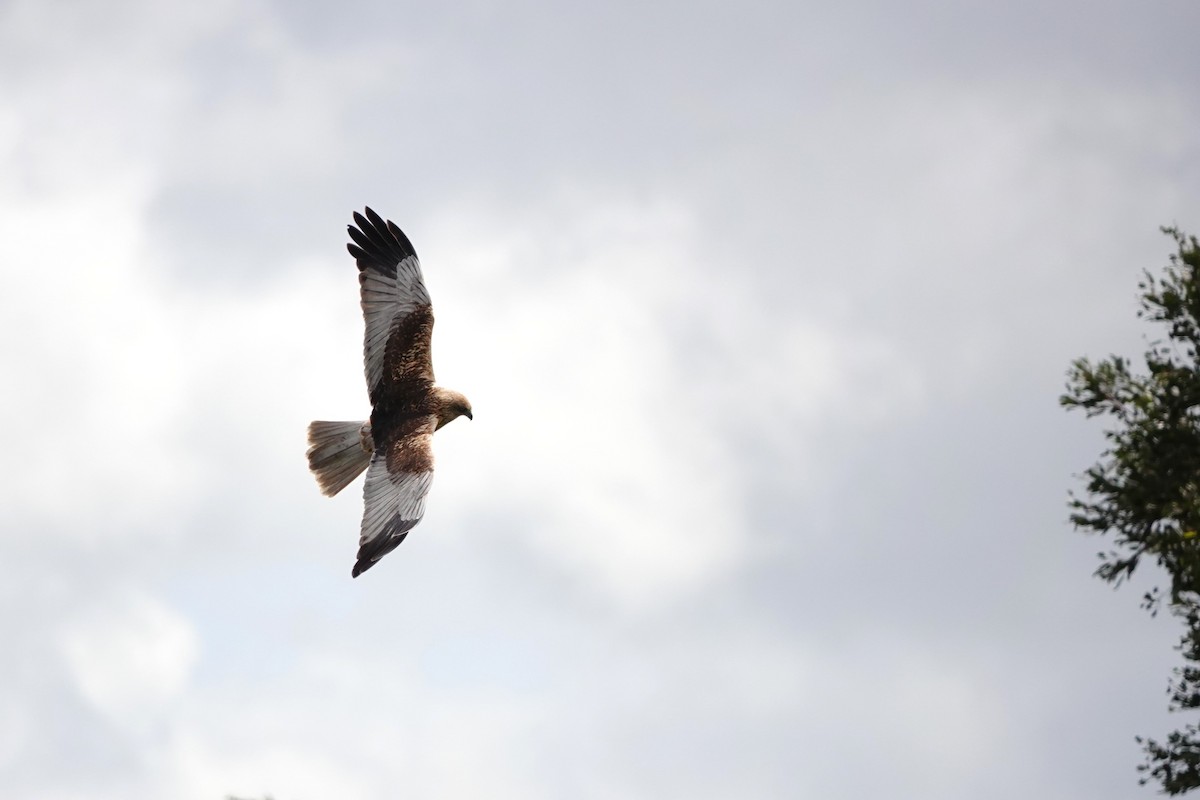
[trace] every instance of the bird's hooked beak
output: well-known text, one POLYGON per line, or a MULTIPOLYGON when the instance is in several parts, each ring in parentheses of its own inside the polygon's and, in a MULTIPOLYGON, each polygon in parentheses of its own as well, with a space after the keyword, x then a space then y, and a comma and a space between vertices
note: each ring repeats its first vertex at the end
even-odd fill
POLYGON ((471 410, 467 410, 462 413, 468 418, 468 419, 473 421, 473 416, 471 410))

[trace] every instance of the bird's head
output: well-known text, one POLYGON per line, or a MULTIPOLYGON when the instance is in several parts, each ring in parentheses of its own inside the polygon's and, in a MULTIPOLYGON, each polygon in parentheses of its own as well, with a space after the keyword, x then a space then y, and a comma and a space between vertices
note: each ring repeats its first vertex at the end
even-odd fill
POLYGON ((465 416, 469 419, 473 419, 471 404, 464 395, 456 391, 439 388, 436 390, 438 402, 438 424, 436 428, 440 428, 459 416, 465 416))

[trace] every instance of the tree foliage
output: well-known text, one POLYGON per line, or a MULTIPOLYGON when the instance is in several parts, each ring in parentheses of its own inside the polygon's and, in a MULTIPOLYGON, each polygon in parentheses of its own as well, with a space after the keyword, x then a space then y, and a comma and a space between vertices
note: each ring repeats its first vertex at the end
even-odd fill
MULTIPOLYGON (((1060 403, 1068 409, 1081 409, 1088 417, 1105 416, 1114 423, 1105 432, 1107 446, 1096 465, 1084 472, 1086 491, 1083 497, 1071 493, 1071 522, 1082 531, 1110 536, 1111 549, 1101 553, 1097 576, 1119 586, 1146 557, 1160 565, 1171 581, 1165 594, 1157 588, 1143 595, 1143 606, 1154 615, 1165 605, 1187 625, 1179 648, 1186 664, 1176 670, 1170 685, 1171 710, 1200 709, 1200 423, 1200 243, 1175 228, 1163 228, 1177 246, 1161 276, 1146 271, 1140 284, 1141 300, 1138 316, 1156 325, 1166 336, 1151 342, 1145 356, 1145 372, 1133 372, 1127 359, 1115 355, 1096 363, 1081 358, 1072 364, 1060 403)), ((1138 738, 1146 753, 1141 782, 1157 781, 1165 793, 1175 795, 1200 787, 1200 726, 1192 725, 1170 734, 1164 743, 1138 738)))

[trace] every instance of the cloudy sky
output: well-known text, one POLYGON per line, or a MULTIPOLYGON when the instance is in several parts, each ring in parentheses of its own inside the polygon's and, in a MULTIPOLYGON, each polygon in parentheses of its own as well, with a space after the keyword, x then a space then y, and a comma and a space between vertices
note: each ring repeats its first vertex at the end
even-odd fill
POLYGON ((1140 353, 1144 333, 1134 319, 1137 274, 1166 262, 1161 223, 1200 230, 1200 97, 1194 2, 839 3, 209 2, 7 0, 0 4, 0 360, 4 445, 0 450, 0 796, 30 798, 558 798, 1150 798, 1136 783, 1137 733, 1159 736, 1188 721, 1164 711, 1177 624, 1136 608, 1150 573, 1119 593, 1090 577, 1100 545, 1066 525, 1066 492, 1101 449, 1100 428, 1056 407, 1068 361, 1083 354, 1140 353), (368 204, 401 225, 417 246, 439 317, 434 342, 439 381, 470 396, 477 414, 438 433, 438 474, 423 525, 373 571, 351 581, 362 490, 322 498, 303 460, 308 420, 365 417, 356 270, 344 247, 351 212, 368 204))

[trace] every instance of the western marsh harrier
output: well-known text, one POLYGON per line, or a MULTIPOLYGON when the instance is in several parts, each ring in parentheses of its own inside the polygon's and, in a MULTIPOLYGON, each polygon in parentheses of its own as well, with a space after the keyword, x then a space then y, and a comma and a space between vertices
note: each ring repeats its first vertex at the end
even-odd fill
POLYGON ((366 468, 363 517, 357 559, 351 575, 355 578, 397 547, 422 518, 433 474, 432 433, 459 416, 473 417, 469 401, 460 393, 435 386, 430 344, 434 318, 416 252, 401 229, 366 207, 364 216, 354 212, 355 225, 347 228, 353 242, 346 246, 358 265, 362 309, 365 322, 365 372, 372 411, 369 421, 339 422, 313 421, 309 426, 307 459, 324 495, 335 496, 366 468))

